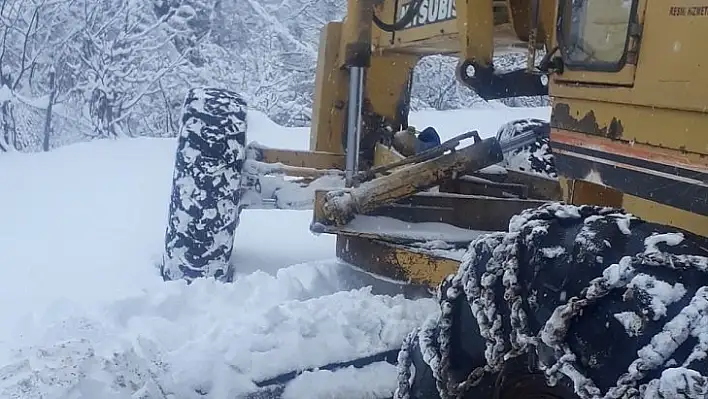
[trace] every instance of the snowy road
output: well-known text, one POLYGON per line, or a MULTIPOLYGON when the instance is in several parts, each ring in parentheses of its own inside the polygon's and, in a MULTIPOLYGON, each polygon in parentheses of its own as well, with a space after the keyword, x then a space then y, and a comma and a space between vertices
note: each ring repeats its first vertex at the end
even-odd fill
MULTIPOLYGON (((228 398, 253 389, 253 382, 299 367, 314 366, 399 346, 404 334, 436 311, 432 300, 372 295, 360 280, 341 278, 346 269, 334 258, 334 238, 326 235, 314 236, 308 230, 311 214, 307 211, 245 211, 237 233, 234 259, 239 277, 230 285, 201 280, 188 287, 180 282, 163 283, 155 266, 161 253, 171 179, 174 145, 172 139, 136 139, 121 141, 104 141, 75 145, 44 154, 13 154, 0 156, 0 209, 4 210, 0 232, 0 315, 4 323, 0 333, 0 398, 228 398)), ((485 137, 494 134, 499 124, 518 117, 548 117, 549 109, 502 109, 419 113, 412 116, 414 126, 435 125, 444 139, 476 127, 485 137)), ((384 397, 392 393, 395 383, 394 366, 379 363, 349 379, 346 371, 318 379, 318 373, 302 376, 288 388, 285 397, 313 398, 341 379, 365 397, 384 397), (357 378, 366 378, 367 384, 356 383, 357 378)), ((283 129, 255 113, 250 116, 249 138, 271 147, 307 149, 308 129, 283 129)))

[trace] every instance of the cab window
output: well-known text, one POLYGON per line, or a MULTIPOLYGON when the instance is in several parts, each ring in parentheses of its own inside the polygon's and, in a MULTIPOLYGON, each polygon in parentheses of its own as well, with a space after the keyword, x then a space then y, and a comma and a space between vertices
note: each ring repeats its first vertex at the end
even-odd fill
POLYGON ((576 69, 606 71, 617 71, 621 69, 625 62, 630 23, 636 8, 636 0, 561 0, 559 4, 559 37, 564 63, 571 69, 576 69))

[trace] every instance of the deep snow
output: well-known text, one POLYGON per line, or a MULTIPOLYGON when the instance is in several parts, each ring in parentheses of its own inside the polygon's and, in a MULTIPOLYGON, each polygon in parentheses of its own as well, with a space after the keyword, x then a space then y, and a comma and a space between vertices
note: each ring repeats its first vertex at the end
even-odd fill
MULTIPOLYGON (((310 211, 246 210, 241 217, 233 256, 239 275, 232 285, 203 280, 187 286, 181 282, 163 283, 156 266, 161 254, 176 140, 143 138, 82 143, 39 154, 3 154, 0 158, 0 209, 4 210, 0 231, 0 312, 0 398, 136 398, 199 398, 198 390, 214 398, 224 398, 252 389, 252 380, 264 379, 294 368, 320 365, 399 346, 406 333, 438 309, 433 300, 372 295, 360 280, 346 280, 346 268, 334 258, 334 237, 309 233, 310 211)), ((417 127, 435 126, 444 140, 476 128, 484 136, 495 135, 497 127, 508 120, 526 117, 548 118, 550 109, 498 108, 414 113, 410 123, 417 127)), ((396 386, 394 366, 378 364, 362 370, 304 374, 287 389, 286 397, 315 397, 349 373, 367 384, 350 382, 347 386, 371 397, 390 396, 396 386)), ((309 130, 305 128, 282 128, 261 114, 250 112, 248 139, 270 147, 308 149, 309 130)))

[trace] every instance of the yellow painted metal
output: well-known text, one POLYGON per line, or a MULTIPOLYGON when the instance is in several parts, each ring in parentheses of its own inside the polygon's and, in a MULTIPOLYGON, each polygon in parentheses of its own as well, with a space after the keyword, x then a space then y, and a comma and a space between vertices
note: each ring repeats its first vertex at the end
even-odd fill
MULTIPOLYGON (((708 170, 708 55, 703 50, 703 41, 708 35, 708 25, 702 22, 705 18, 689 0, 676 0, 671 3, 642 0, 609 0, 605 2, 586 1, 582 27, 577 32, 592 50, 589 54, 564 54, 576 61, 607 61, 604 65, 594 62, 594 67, 570 65, 550 78, 550 92, 553 103, 552 124, 558 131, 577 140, 582 147, 612 154, 616 148, 640 160, 658 158, 661 163, 703 172, 708 170), (607 67, 617 61, 615 68, 607 67)), ((524 50, 531 35, 533 0, 426 0, 426 6, 409 26, 395 32, 386 32, 369 23, 353 24, 362 17, 360 0, 348 0, 349 13, 345 22, 328 24, 322 39, 313 117, 311 149, 331 153, 342 153, 347 73, 345 67, 352 57, 347 57, 347 48, 362 51, 362 42, 372 50, 365 83, 365 101, 368 112, 392 122, 401 118, 400 109, 408 104, 407 91, 411 70, 422 56, 434 54, 452 54, 460 59, 489 63, 494 55, 510 49, 524 50), (369 29, 369 37, 363 39, 363 29, 369 29)), ((547 198, 557 198, 560 190, 567 201, 578 204, 593 204, 622 207, 643 218, 682 228, 708 236, 708 220, 705 216, 637 197, 592 182, 592 177, 574 181, 561 176, 557 186, 545 186, 539 193, 547 198)), ((556 26, 559 0, 539 0, 538 38, 549 50, 567 41, 567 31, 558 36, 556 26)), ((391 253, 392 258, 418 280, 432 281, 442 276, 429 274, 429 259, 399 248, 391 253)), ((404 13, 412 1, 382 0, 373 7, 380 20, 392 23, 404 13)), ((377 166, 399 160, 401 156, 377 143, 372 164, 377 166)), ((321 212, 321 204, 314 212, 321 212)))
POLYGON ((701 215, 624 193, 586 181, 577 180, 570 182, 563 180, 561 185, 564 194, 563 199, 569 203, 579 205, 583 204, 615 207, 624 209, 628 212, 645 220, 679 228, 708 238, 708 216, 701 215))
POLYGON ((280 163, 291 166, 312 168, 319 169, 333 169, 344 170, 344 155, 339 153, 322 152, 312 151, 302 151, 279 149, 272 149, 268 148, 260 150, 262 158, 260 161, 267 163, 280 163))
POLYGON ((389 148, 382 144, 378 143, 375 148, 374 161, 373 166, 375 167, 384 165, 399 161, 405 158, 393 148, 389 148))
MULTIPOLYGON (((692 164, 697 167, 708 168, 708 113, 655 107, 647 105, 636 105, 593 100, 572 97, 568 98, 555 98, 552 116, 553 124, 561 124, 564 129, 592 136, 607 137, 630 144, 637 152, 642 149, 651 150, 665 154, 688 166, 692 164)), ((584 92, 579 88, 574 94, 580 97, 584 92)))
POLYGON ((482 65, 491 65, 492 57, 494 53, 494 20, 492 4, 492 0, 456 0, 457 8, 457 28, 460 34, 460 58, 466 60, 474 60, 478 62, 482 65))
POLYGON ((639 216, 646 220, 680 228, 694 233, 704 237, 708 237, 708 216, 701 215, 661 204, 624 193, 622 207, 631 213, 639 216))
POLYGON ((394 121, 398 116, 398 107, 408 102, 408 98, 404 98, 411 74, 413 69, 419 60, 419 56, 406 54, 388 54, 371 57, 371 66, 367 69, 367 73, 365 81, 365 90, 364 97, 366 102, 371 105, 371 110, 390 121, 394 121))
POLYGON ((351 262, 367 271, 376 275, 416 285, 426 286, 432 288, 438 285, 445 277, 456 272, 460 263, 457 259, 436 254, 432 252, 399 245, 383 240, 367 237, 362 237, 344 234, 338 234, 337 239, 337 256, 346 261, 351 262))
POLYGON ((337 65, 341 38, 342 22, 330 22, 324 28, 321 34, 315 85, 310 141, 310 150, 334 153, 343 153, 343 149, 341 137, 345 119, 344 105, 347 97, 347 84, 346 75, 337 65))

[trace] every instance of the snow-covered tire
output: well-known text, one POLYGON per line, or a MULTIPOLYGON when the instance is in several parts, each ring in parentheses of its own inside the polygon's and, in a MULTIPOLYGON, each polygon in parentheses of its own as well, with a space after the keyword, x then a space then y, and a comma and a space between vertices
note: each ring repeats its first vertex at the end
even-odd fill
POLYGON ((230 262, 236 228, 238 224, 240 212, 240 180, 245 157, 247 104, 239 94, 228 90, 213 88, 191 88, 188 93, 183 105, 174 170, 168 221, 165 238, 165 251, 161 272, 165 280, 184 279, 188 281, 202 277, 211 277, 226 281, 232 278, 233 272, 230 262))
POLYGON ((533 130, 538 136, 537 141, 529 145, 505 154, 504 159, 499 165, 508 169, 537 174, 554 179, 558 177, 554 162, 554 158, 550 148, 550 124, 546 121, 539 119, 529 118, 507 122, 498 129, 496 137, 501 141, 508 140, 519 135, 533 130))
POLYGON ((407 337, 399 356, 399 385, 396 398, 454 398, 459 383, 472 374, 481 378, 479 384, 469 387, 461 397, 510 399, 514 397, 631 399, 708 398, 708 244, 704 237, 638 219, 618 209, 550 203, 539 208, 525 211, 511 220, 509 231, 488 234, 472 242, 458 271, 440 284, 438 295, 441 311, 407 337), (510 379, 534 377, 535 384, 509 383, 510 379), (496 384, 507 390, 499 396, 490 396, 496 384))

